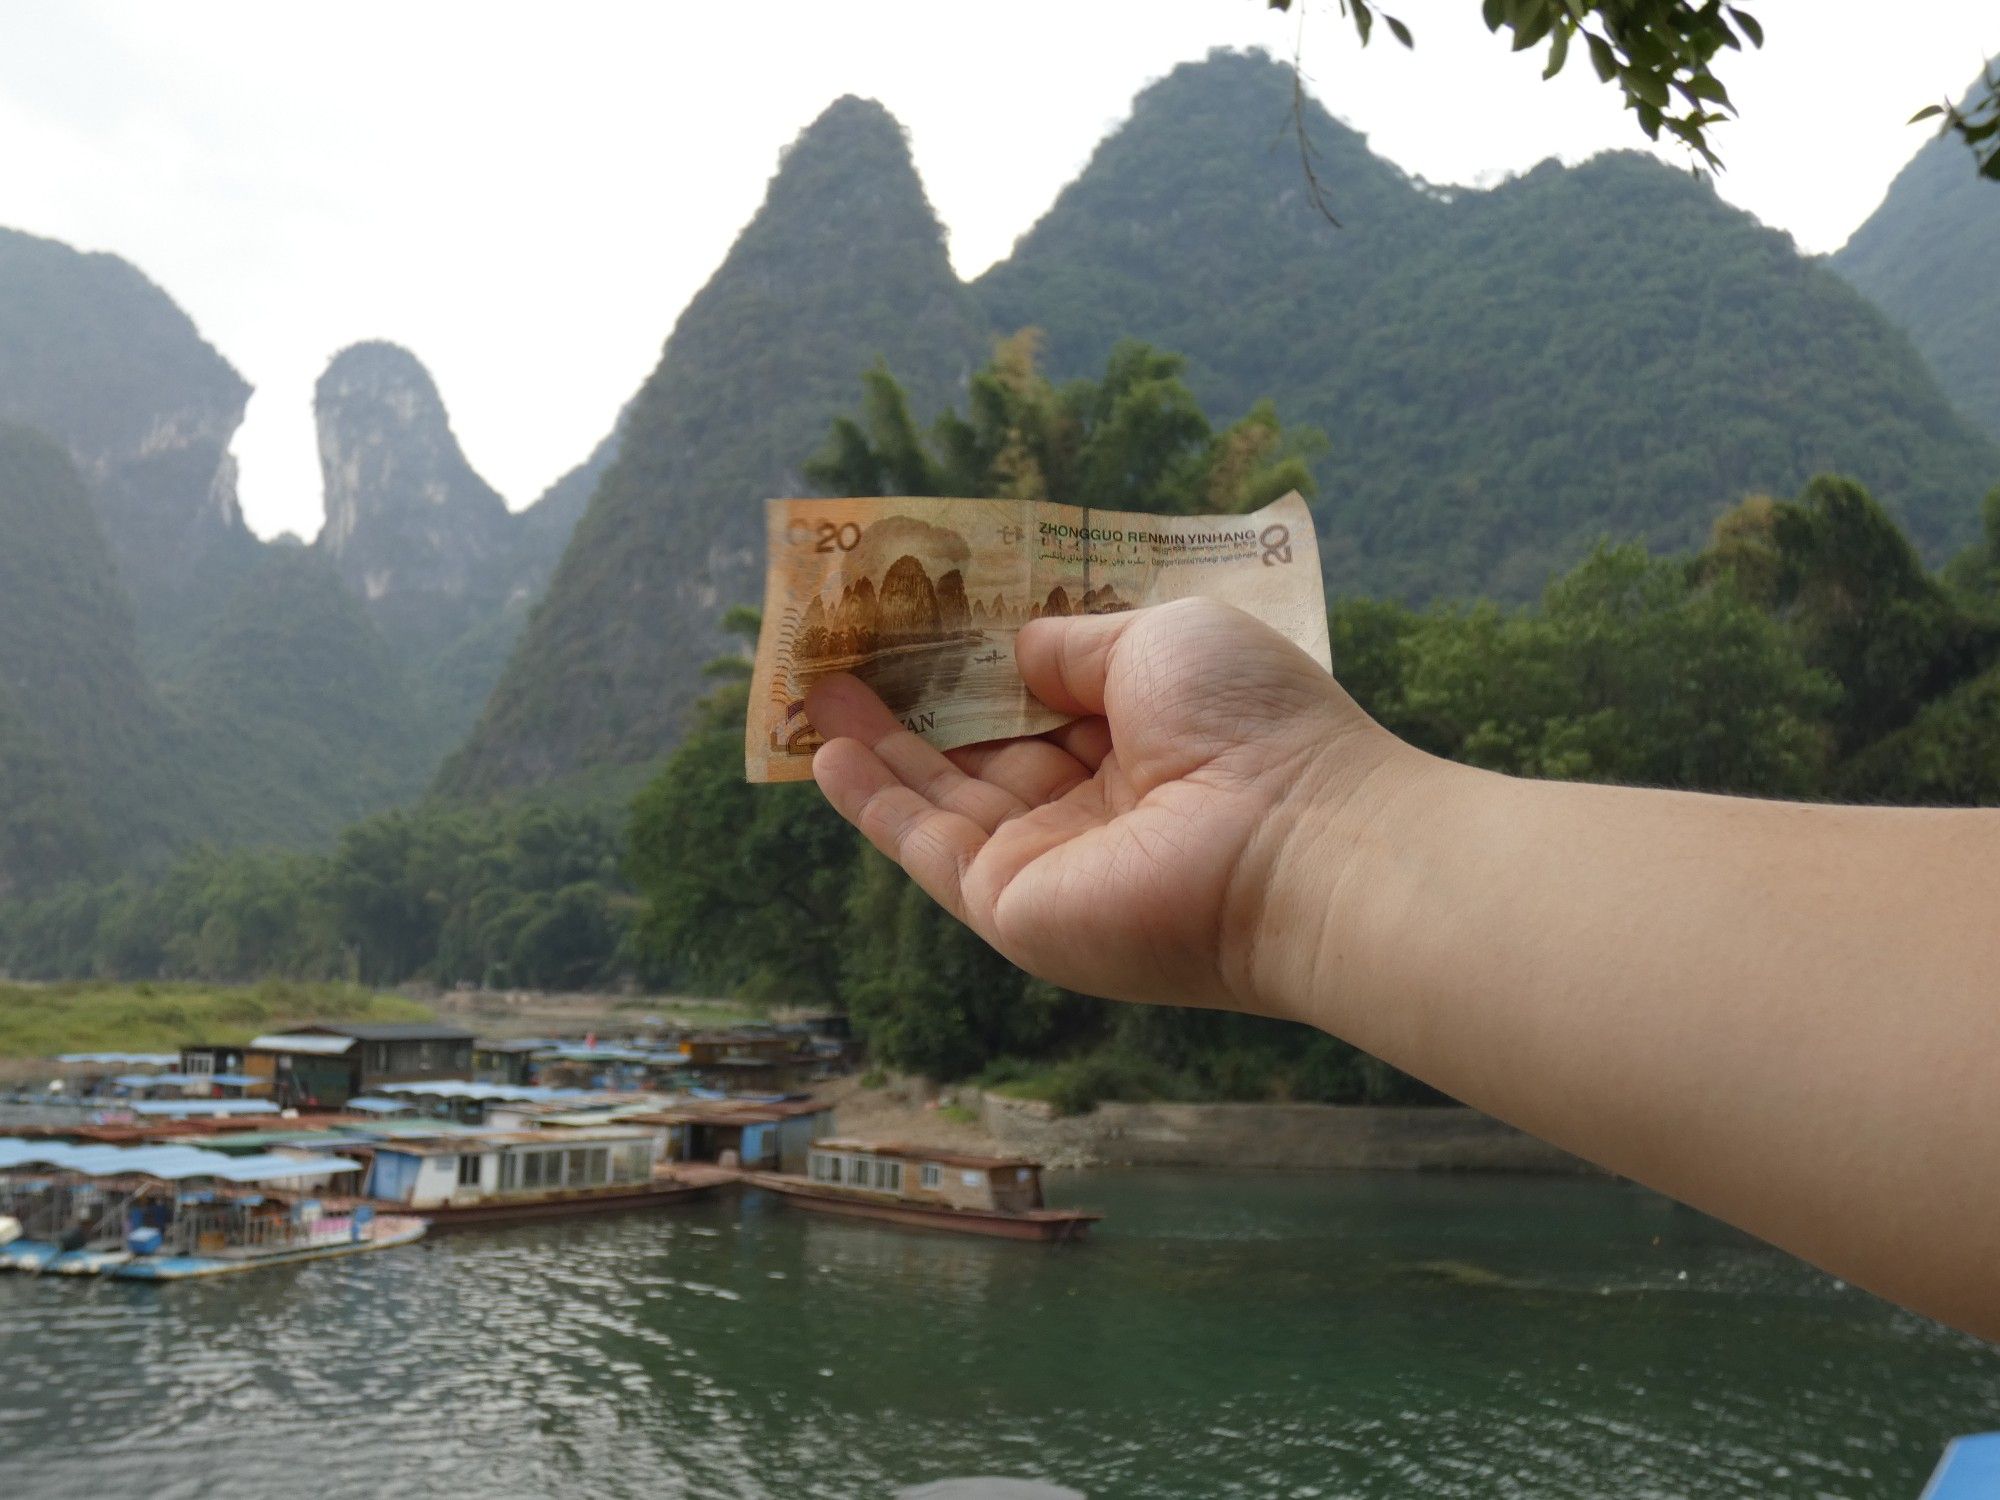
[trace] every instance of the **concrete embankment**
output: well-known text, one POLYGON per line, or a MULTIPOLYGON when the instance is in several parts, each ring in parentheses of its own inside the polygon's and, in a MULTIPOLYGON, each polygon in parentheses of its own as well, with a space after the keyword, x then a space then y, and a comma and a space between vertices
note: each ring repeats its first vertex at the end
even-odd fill
POLYGON ((1463 1107, 1392 1107, 1297 1104, 1101 1104, 1086 1114, 1061 1117, 1048 1105, 987 1092, 979 1096, 981 1121, 997 1145, 1060 1166, 1096 1165, 1236 1169, 1316 1169, 1517 1172, 1552 1174, 1596 1173, 1600 1169, 1479 1112, 1463 1107))

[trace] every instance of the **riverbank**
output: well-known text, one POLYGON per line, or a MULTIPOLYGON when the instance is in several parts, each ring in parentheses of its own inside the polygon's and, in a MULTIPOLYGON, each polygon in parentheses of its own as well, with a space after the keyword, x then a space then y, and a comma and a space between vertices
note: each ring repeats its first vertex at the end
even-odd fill
POLYGON ((311 1020, 395 1022, 431 1020, 431 1008, 412 998, 341 984, 274 981, 243 987, 180 983, 121 983, 84 981, 47 984, 0 982, 0 1082, 32 1081, 48 1076, 51 1059, 62 1053, 107 1050, 172 1053, 188 1041, 243 1042, 260 1033, 311 1020))
POLYGON ((819 1092, 833 1107, 839 1133, 939 1149, 1031 1156, 1053 1167, 1140 1167, 1215 1170, 1334 1170, 1531 1173, 1541 1175, 1591 1175, 1601 1169, 1479 1112, 1460 1106, 1417 1107, 1270 1103, 1102 1103, 1084 1114, 1062 1115, 1048 1104, 968 1087, 931 1095, 919 1081, 894 1079, 872 1088, 845 1078, 819 1092))

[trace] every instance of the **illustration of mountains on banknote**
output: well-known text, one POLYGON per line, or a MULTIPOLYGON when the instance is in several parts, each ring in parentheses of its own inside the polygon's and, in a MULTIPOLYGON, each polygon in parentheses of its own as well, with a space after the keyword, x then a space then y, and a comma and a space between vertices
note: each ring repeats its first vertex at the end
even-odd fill
POLYGON ((1041 617, 1112 613, 1193 593, 1214 593, 1265 617, 1326 660, 1324 608, 1311 519, 1295 495, 1248 516, 1160 517, 1020 501, 919 498, 772 501, 766 595, 746 737, 746 773, 754 781, 791 780, 810 774, 810 755, 820 742, 803 712, 806 693, 822 676, 847 671, 869 684, 907 727, 942 747, 1051 729, 1065 720, 1029 696, 1014 665, 1013 638, 1024 623, 1041 617))

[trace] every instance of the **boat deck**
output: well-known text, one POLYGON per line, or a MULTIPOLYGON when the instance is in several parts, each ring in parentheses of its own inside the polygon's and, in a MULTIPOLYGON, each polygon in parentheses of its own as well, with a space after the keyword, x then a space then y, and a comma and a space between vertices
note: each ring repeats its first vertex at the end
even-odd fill
POLYGON ((745 1185, 774 1192, 803 1209, 846 1217, 863 1218, 919 1229, 933 1229, 1050 1243, 1065 1243, 1081 1239, 1102 1214, 1090 1210, 1055 1208, 1012 1210, 965 1207, 871 1193, 855 1193, 790 1174, 750 1171, 739 1174, 745 1185))
POLYGON ((211 1256, 154 1255, 138 1256, 122 1250, 63 1250, 49 1242, 18 1239, 0 1249, 0 1270, 13 1270, 31 1274, 100 1275, 133 1280, 174 1280, 229 1274, 277 1264, 287 1264, 379 1250, 412 1242, 424 1236, 427 1226, 420 1218, 384 1216, 376 1220, 367 1239, 330 1239, 269 1252, 228 1252, 211 1256))

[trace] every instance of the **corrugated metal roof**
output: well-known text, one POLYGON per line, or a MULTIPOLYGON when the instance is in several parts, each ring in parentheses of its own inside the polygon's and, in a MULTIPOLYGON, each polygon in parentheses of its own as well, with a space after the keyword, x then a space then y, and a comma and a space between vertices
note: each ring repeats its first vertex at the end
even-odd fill
POLYGON ((187 1099, 130 1102, 121 1106, 139 1115, 172 1117, 277 1114, 278 1106, 269 1100, 225 1099, 187 1099))
POLYGON ((287 1052, 318 1055, 342 1055, 353 1047, 356 1039, 352 1037, 313 1033, 275 1033, 257 1036, 247 1045, 250 1050, 287 1052))
POLYGON ((188 1145, 170 1144, 129 1147, 23 1140, 0 1137, 0 1169, 23 1166, 46 1166, 93 1177, 139 1175, 169 1180, 209 1177, 240 1183, 273 1181, 312 1175, 357 1171, 363 1164, 353 1159, 323 1154, 301 1155, 262 1153, 251 1156, 233 1156, 188 1145))
POLYGON ((442 1079, 383 1084, 378 1086, 378 1093, 385 1095, 407 1095, 437 1098, 459 1098, 493 1101, 540 1101, 583 1096, 593 1091, 581 1089, 475 1082, 467 1080, 442 1079))
POLYGON ((99 1064, 168 1067, 179 1063, 179 1055, 174 1053, 107 1052, 76 1052, 59 1054, 56 1061, 66 1064, 99 1064))
POLYGON ((553 1149, 574 1149, 594 1143, 604 1144, 650 1142, 656 1138, 654 1131, 609 1123, 571 1130, 481 1131, 474 1140, 457 1135, 426 1139, 418 1131, 409 1132, 405 1138, 376 1145, 376 1151, 415 1156, 453 1155, 514 1146, 547 1147, 553 1149))
POLYGON ((339 1035, 366 1041, 432 1040, 441 1041, 473 1041, 474 1033, 459 1027, 431 1022, 397 1023, 316 1023, 304 1029, 309 1033, 339 1035))

